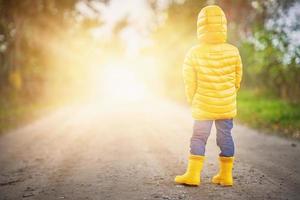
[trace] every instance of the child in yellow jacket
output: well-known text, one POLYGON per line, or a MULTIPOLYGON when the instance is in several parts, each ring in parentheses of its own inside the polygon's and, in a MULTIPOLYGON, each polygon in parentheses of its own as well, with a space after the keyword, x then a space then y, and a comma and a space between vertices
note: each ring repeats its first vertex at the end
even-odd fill
POLYGON ((192 108, 192 115, 195 121, 190 146, 190 155, 186 173, 180 176, 176 176, 175 182, 181 184, 196 185, 200 185, 200 176, 203 164, 205 153, 205 146, 210 133, 213 122, 215 122, 217 133, 217 144, 221 151, 219 155, 220 167, 219 173, 212 178, 212 183, 219 184, 226 186, 233 186, 232 171, 234 156, 234 143, 231 134, 233 123, 232 119, 236 116, 236 97, 240 84, 242 76, 242 64, 238 49, 234 46, 226 43, 227 35, 227 22, 225 14, 220 7, 213 5, 202 8, 198 16, 197 27, 197 35, 199 40, 199 44, 195 46, 187 53, 183 67, 183 74, 187 99, 192 108))

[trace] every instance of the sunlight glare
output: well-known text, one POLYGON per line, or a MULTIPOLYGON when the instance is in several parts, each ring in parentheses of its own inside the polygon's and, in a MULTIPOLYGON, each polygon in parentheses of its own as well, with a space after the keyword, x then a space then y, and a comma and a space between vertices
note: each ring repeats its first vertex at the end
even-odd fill
POLYGON ((111 62, 106 65, 100 70, 94 74, 94 80, 93 87, 97 88, 99 89, 94 90, 96 95, 94 98, 108 101, 112 102, 129 102, 142 100, 145 96, 145 86, 143 82, 138 79, 137 73, 134 72, 131 67, 121 62, 111 62))

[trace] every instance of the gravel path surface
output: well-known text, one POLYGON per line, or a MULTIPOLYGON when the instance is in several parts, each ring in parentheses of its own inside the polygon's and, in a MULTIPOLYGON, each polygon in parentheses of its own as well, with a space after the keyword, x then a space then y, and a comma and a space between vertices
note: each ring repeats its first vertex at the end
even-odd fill
POLYGON ((202 185, 198 187, 189 187, 174 184, 173 180, 175 175, 183 173, 186 166, 189 147, 189 141, 192 131, 192 122, 189 109, 183 106, 163 100, 152 99, 141 103, 105 104, 98 105, 92 104, 72 106, 62 109, 28 125, 0 136, 0 200, 21 199, 36 199, 41 200, 64 199, 127 200, 166 199, 174 200, 181 199, 269 199, 300 199, 300 146, 299 142, 259 133, 246 127, 236 124, 233 133, 236 145, 236 161, 234 169, 234 178, 235 184, 232 188, 217 186, 210 183, 210 179, 217 171, 218 166, 217 157, 219 151, 215 143, 215 130, 212 131, 207 147, 207 156, 202 175, 202 185))

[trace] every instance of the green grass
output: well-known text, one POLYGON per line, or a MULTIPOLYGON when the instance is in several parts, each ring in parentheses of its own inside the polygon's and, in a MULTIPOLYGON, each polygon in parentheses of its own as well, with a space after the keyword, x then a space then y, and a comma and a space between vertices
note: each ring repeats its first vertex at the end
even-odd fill
POLYGON ((286 136, 295 138, 300 139, 300 104, 292 104, 276 98, 265 95, 260 95, 250 91, 246 90, 241 90, 238 95, 238 114, 237 119, 241 122, 253 127, 267 130, 267 132, 271 132, 286 136))
POLYGON ((47 105, 40 103, 31 103, 29 104, 12 102, 3 100, 1 100, 0 107, 0 133, 4 133, 7 132, 12 129, 17 128, 17 127, 30 122, 35 119, 36 119, 46 113, 53 109, 56 106, 52 105, 47 105))

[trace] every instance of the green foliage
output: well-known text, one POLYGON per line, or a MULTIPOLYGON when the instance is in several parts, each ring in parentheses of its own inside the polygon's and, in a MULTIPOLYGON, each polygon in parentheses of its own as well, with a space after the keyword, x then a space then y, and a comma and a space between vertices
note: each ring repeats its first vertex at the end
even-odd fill
POLYGON ((34 102, 28 103, 20 102, 20 101, 19 97, 18 99, 11 97, 10 97, 8 102, 5 98, 0 99, 0 133, 3 133, 10 130, 11 129, 16 127, 30 122, 34 119, 41 117, 46 113, 53 111, 53 109, 58 107, 58 105, 49 103, 45 104, 40 102, 34 102))
POLYGON ((241 90, 238 95, 238 120, 256 128, 263 128, 269 131, 272 131, 279 134, 300 139, 300 103, 296 104, 288 103, 275 97, 269 96, 265 94, 257 93, 247 90, 241 90))
POLYGON ((241 53, 243 59, 244 67, 244 85, 249 88, 259 89, 267 94, 271 93, 276 96, 290 102, 299 102, 300 90, 300 79, 298 78, 300 74, 300 67, 296 63, 295 57, 291 62, 287 64, 283 64, 283 59, 284 53, 280 50, 272 45, 273 32, 267 31, 263 29, 260 29, 255 31, 255 42, 251 42, 247 41, 242 43, 240 47, 241 53))
POLYGON ((0 0, 0 34, 1 38, 0 43, 0 94, 10 89, 14 94, 17 89, 20 98, 27 98, 28 100, 32 100, 38 96, 41 96, 41 87, 45 78, 45 70, 50 67, 48 60, 51 59, 52 54, 50 46, 50 42, 62 37, 61 31, 62 32, 74 18, 70 14, 73 10, 76 0, 59 1, 57 0, 43 0, 39 1, 31 0, 18 0, 12 1, 0 0), (21 88, 16 88, 14 83, 10 78, 11 74, 17 74, 19 81, 20 79, 21 88))

